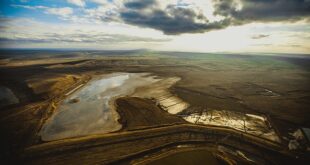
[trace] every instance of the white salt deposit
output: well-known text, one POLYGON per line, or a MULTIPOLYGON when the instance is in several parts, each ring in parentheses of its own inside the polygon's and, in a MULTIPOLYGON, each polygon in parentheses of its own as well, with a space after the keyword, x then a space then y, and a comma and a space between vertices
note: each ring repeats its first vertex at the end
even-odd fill
POLYGON ((268 123, 267 122, 265 117, 252 114, 245 114, 236 112, 221 110, 223 111, 215 110, 209 110, 211 111, 204 112, 201 114, 197 113, 191 114, 188 116, 184 117, 185 120, 192 123, 198 124, 211 125, 218 126, 222 126, 234 129, 239 131, 257 136, 263 138, 277 142, 280 142, 280 140, 276 133, 275 133, 274 129, 270 128, 268 123))

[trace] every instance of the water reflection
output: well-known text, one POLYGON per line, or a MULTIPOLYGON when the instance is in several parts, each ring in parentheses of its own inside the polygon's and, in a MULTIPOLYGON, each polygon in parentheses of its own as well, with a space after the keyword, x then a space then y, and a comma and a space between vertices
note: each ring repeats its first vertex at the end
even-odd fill
POLYGON ((93 80, 64 100, 58 107, 56 112, 44 125, 41 131, 41 136, 42 140, 47 141, 96 134, 108 133, 119 130, 121 126, 118 121, 119 116, 114 107, 114 100, 123 96, 132 96, 144 98, 152 98, 157 100, 157 104, 170 113, 175 114, 182 111, 188 107, 188 104, 176 96, 171 94, 168 89, 175 83, 180 80, 180 78, 174 77, 160 79, 147 73, 112 73, 93 80))
POLYGON ((100 78, 93 80, 81 89, 71 95, 60 104, 57 111, 46 123, 43 127, 41 133, 42 140, 47 141, 79 136, 111 132, 119 130, 121 126, 118 122, 119 117, 113 106, 115 98, 133 93, 136 88, 154 83, 158 80, 151 76, 146 76, 146 74, 130 73, 113 73, 100 78))

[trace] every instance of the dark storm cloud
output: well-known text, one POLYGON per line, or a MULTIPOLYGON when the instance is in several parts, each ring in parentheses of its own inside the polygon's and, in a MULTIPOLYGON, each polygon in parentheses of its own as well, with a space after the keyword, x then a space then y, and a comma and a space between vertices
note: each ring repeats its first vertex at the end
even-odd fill
MULTIPOLYGON (((155 0, 148 1, 150 5, 145 5, 145 2, 143 1, 135 1, 135 5, 140 7, 128 8, 120 13, 121 19, 128 24, 139 25, 139 26, 152 28, 163 31, 166 34, 174 35, 184 33, 197 33, 217 29, 221 29, 226 27, 230 24, 227 20, 211 23, 209 21, 202 13, 203 12, 198 12, 190 8, 186 8, 170 5, 163 9, 158 8, 153 4, 157 4, 155 0), (142 6, 149 7, 146 12, 142 10, 147 8, 140 8, 142 6), (142 3, 139 5, 137 4, 140 2, 142 3)), ((124 6, 129 6, 126 2, 124 6)))
POLYGON ((214 14, 232 18, 232 24, 244 24, 252 22, 267 22, 286 21, 290 21, 294 22, 303 19, 309 19, 310 13, 310 0, 240 0, 241 4, 236 1, 232 0, 214 0, 214 4, 215 10, 214 14), (241 5, 241 10, 239 7, 241 5))
MULTIPOLYGON (((234 25, 240 25, 255 22, 265 22, 288 21, 294 22, 303 19, 309 19, 310 13, 310 0, 238 0, 240 1, 232 0, 213 0, 213 4, 215 9, 214 15, 219 15, 223 17, 222 21, 211 22, 200 12, 184 5, 169 5, 163 9, 159 7, 160 1, 156 0, 135 0, 131 1, 125 1, 124 4, 125 8, 120 12, 120 18, 126 23, 155 29, 163 31, 165 34, 174 35, 184 33, 197 33, 225 28, 234 25)), ((203 5, 199 7, 203 10, 203 5)))
POLYGON ((153 5, 156 5, 157 4, 155 0, 145 0, 141 1, 139 0, 135 0, 133 1, 129 1, 124 4, 125 7, 133 9, 141 9, 149 7, 153 5))

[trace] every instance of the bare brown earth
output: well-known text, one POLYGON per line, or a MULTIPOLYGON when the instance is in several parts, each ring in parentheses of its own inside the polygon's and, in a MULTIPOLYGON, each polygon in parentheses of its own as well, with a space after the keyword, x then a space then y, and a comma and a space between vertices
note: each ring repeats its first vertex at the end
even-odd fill
POLYGON ((222 134, 217 134, 215 130, 189 125, 175 125, 144 130, 130 131, 131 132, 114 133, 107 135, 90 136, 84 138, 63 140, 53 143, 38 145, 28 148, 27 147, 25 158, 23 161, 28 164, 94 164, 99 162, 103 164, 114 163, 116 164, 130 162, 136 158, 140 158, 154 152, 159 152, 163 149, 171 147, 175 147, 181 144, 187 144, 210 145, 214 147, 217 145, 222 145, 234 148, 240 148, 242 145, 242 151, 246 153, 254 153, 253 156, 262 157, 268 161, 282 163, 289 162, 287 163, 300 162, 295 160, 289 155, 285 156, 277 152, 267 149, 273 145, 266 148, 264 144, 260 142, 256 144, 252 143, 250 139, 242 137, 242 143, 240 146, 240 135, 235 135, 229 130, 221 130, 222 134), (222 141, 223 137, 227 132, 232 134, 228 140, 222 141))
POLYGON ((201 146, 205 145, 216 149, 218 144, 241 150, 247 153, 254 155, 264 162, 272 162, 269 164, 304 164, 309 157, 309 153, 288 151, 286 138, 290 138, 289 132, 299 127, 310 127, 310 67, 310 58, 298 58, 280 57, 225 55, 155 52, 146 52, 142 55, 136 56, 114 56, 100 55, 100 52, 89 52, 94 56, 85 56, 81 53, 72 52, 61 54, 54 58, 54 53, 44 54, 50 58, 41 58, 39 53, 30 57, 6 56, 0 59, 0 85, 10 88, 20 100, 20 104, 7 106, 0 110, 1 150, 1 161, 8 164, 24 162, 30 164, 63 164, 128 163, 137 159, 141 159, 150 154, 162 152, 166 149, 175 147, 180 144, 193 144, 201 146), (174 117, 156 106, 152 100, 135 98, 121 98, 116 101, 121 118, 120 122, 124 125, 123 129, 114 133, 103 135, 95 135, 52 142, 42 142, 38 133, 44 122, 52 115, 60 101, 65 98, 65 94, 81 84, 85 83, 93 76, 113 72, 148 72, 163 77, 177 76, 182 78, 169 90, 192 106, 174 117), (231 130, 204 127, 186 124, 180 116, 195 112, 203 112, 209 109, 224 110, 266 115, 283 139, 281 144, 276 144, 251 137, 245 137, 231 130), (37 81, 37 91, 28 84, 37 81))
POLYGON ((119 121, 122 125, 123 126, 122 130, 131 130, 144 129, 150 127, 180 124, 185 122, 184 120, 179 117, 172 115, 156 106, 155 102, 151 100, 134 97, 129 97, 127 98, 120 98, 116 100, 117 112, 119 113, 120 117, 120 121, 119 121))

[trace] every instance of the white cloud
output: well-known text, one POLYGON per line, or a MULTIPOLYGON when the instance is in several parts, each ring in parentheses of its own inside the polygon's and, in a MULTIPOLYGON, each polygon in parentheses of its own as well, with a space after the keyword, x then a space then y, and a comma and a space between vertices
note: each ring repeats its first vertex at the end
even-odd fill
POLYGON ((67 2, 73 4, 77 6, 84 7, 85 5, 85 1, 83 0, 67 0, 67 2))
POLYGON ((138 48, 147 48, 170 40, 170 39, 153 30, 147 29, 138 29, 140 28, 124 25, 103 25, 79 23, 62 24, 41 22, 32 19, 20 18, 11 19, 7 18, 5 21, 6 26, 0 27, 0 47, 46 47, 55 48, 59 47, 76 48, 112 49, 133 49, 133 44, 138 48))
POLYGON ((107 0, 90 0, 95 3, 104 5, 108 4, 107 0))
POLYGON ((66 7, 62 8, 49 8, 45 10, 45 13, 50 14, 56 15, 64 17, 68 17, 69 15, 73 14, 73 9, 69 7, 66 7))
POLYGON ((10 5, 13 7, 18 8, 23 8, 31 10, 35 10, 40 9, 45 10, 43 11, 47 14, 51 14, 63 17, 67 17, 73 14, 73 9, 69 7, 58 8, 54 8, 45 6, 36 6, 22 5, 18 5, 12 4, 14 5, 10 5))
POLYGON ((41 6, 35 6, 23 5, 19 5, 13 4, 10 6, 17 8, 23 8, 32 10, 41 9, 46 9, 49 7, 41 6))
MULTIPOLYGON (((177 36, 166 36, 160 31, 149 28, 144 28, 127 24, 120 19, 119 13, 127 9, 122 5, 127 0, 115 0, 111 1, 105 0, 66 0, 84 8, 72 8, 64 6, 60 8, 43 6, 11 5, 13 7, 18 7, 33 10, 39 10, 47 14, 51 14, 56 16, 60 19, 68 21, 66 24, 59 23, 54 23, 48 24, 47 21, 41 22, 33 20, 18 20, 3 23, 0 27, 0 37, 10 43, 15 42, 20 44, 16 46, 29 46, 48 47, 46 46, 57 47, 61 46, 74 48, 82 46, 86 47, 110 49, 111 48, 121 49, 132 48, 134 44, 138 48, 148 48, 161 50, 196 51, 202 52, 235 51, 250 51, 283 52, 309 52, 310 48, 309 44, 310 38, 309 27, 309 22, 290 24, 276 23, 272 23, 249 24, 201 34, 184 34, 177 36), (253 36, 259 36, 259 34, 273 34, 260 40, 252 40, 253 36), (85 2, 94 2, 98 6, 89 7, 85 7, 85 2), (288 48, 282 45, 295 45, 288 48), (195 40, 195 44, 191 43, 195 40), (19 40, 24 42, 18 42, 19 40)), ((189 7, 194 10, 203 10, 203 14, 211 21, 215 21, 219 19, 213 16, 214 11, 210 1, 204 0, 172 0, 168 1, 160 1, 160 5, 155 8, 163 9, 172 4, 184 8, 189 7)))

